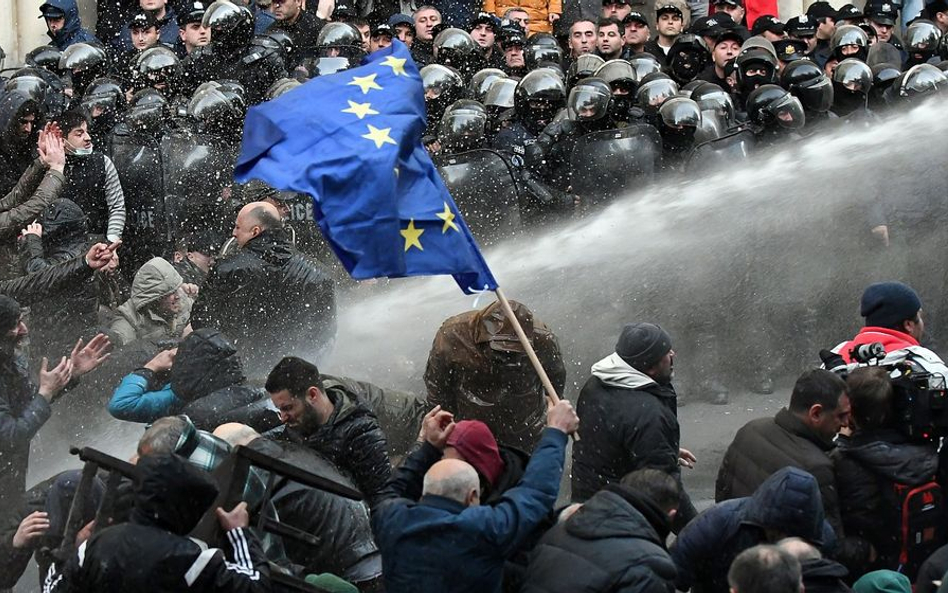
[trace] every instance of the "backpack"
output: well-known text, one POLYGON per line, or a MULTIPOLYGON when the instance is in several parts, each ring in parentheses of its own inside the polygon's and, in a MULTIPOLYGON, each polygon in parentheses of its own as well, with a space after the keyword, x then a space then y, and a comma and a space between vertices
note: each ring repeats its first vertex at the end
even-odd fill
POLYGON ((945 543, 946 535, 944 494, 941 487, 937 482, 933 481, 914 486, 894 483, 893 487, 900 519, 900 527, 897 539, 899 546, 899 571, 914 581, 919 567, 931 554, 945 543))

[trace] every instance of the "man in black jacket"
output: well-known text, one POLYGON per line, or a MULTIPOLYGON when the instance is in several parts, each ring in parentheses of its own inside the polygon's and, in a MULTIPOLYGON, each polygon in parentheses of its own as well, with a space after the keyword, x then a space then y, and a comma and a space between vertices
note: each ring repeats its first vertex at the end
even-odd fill
POLYGON ((386 438, 375 415, 362 397, 336 382, 327 388, 316 366, 300 358, 286 356, 271 371, 266 382, 266 387, 285 427, 281 437, 306 446, 327 458, 343 471, 350 475, 371 506, 382 491, 391 473, 391 466, 388 455, 386 438))
MULTIPOLYGON (((689 451, 679 448, 680 430, 677 418, 677 395, 672 385, 674 352, 671 347, 671 338, 661 327, 648 323, 637 323, 624 326, 616 346, 617 351, 592 366, 592 375, 582 389, 576 409, 584 421, 583 438, 573 446, 572 499, 578 502, 584 501, 606 485, 619 482, 622 476, 639 469, 650 468, 661 470, 680 480, 679 464, 691 464, 696 460, 689 451)), ((682 526, 697 513, 683 490, 677 521, 682 526)))
POLYGON ((320 15, 317 7, 312 5, 310 9, 304 9, 302 0, 276 0, 273 4, 273 13, 276 19, 268 28, 268 32, 277 31, 284 31, 293 40, 293 66, 298 65, 303 59, 316 57, 316 42, 320 32, 327 21, 328 15, 320 15))
POLYGON ((0 296, 0 514, 18 507, 25 491, 30 445, 32 439, 51 415, 51 404, 73 379, 94 369, 109 356, 105 353, 110 346, 108 339, 100 333, 84 349, 80 339, 69 358, 65 357, 51 370, 44 357, 39 374, 39 386, 33 385, 25 358, 16 349, 29 333, 23 320, 19 303, 8 296, 0 296))
POLYGON ((832 462, 827 454, 835 447, 833 440, 842 426, 848 425, 850 409, 845 382, 834 373, 820 369, 806 371, 797 381, 792 392, 789 407, 778 412, 775 417, 753 420, 740 429, 726 452, 717 476, 715 500, 719 502, 751 495, 768 477, 781 468, 789 466, 802 469, 813 475, 819 484, 827 520, 842 537, 838 495, 832 462))
POLYGON ((200 592, 242 592, 261 593, 270 591, 269 568, 259 543, 248 527, 249 516, 243 501, 229 512, 216 508, 217 518, 231 548, 226 556, 222 550, 204 546, 187 537, 216 498, 218 491, 208 475, 176 455, 145 457, 139 462, 140 482, 136 489, 135 504, 130 522, 102 529, 80 545, 77 555, 68 560, 60 571, 50 571, 43 593, 110 591, 134 591, 138 593, 186 590, 200 592))
POLYGON ((526 574, 524 593, 556 592, 573 593, 592 593, 616 591, 627 593, 673 593, 676 569, 666 549, 665 541, 670 531, 671 519, 676 514, 680 493, 676 481, 666 473, 652 469, 642 469, 625 476, 619 484, 608 485, 597 493, 570 517, 547 532, 537 545, 526 574))
POLYGON ((205 327, 215 327, 231 338, 243 357, 249 377, 260 376, 271 368, 273 353, 310 355, 328 350, 335 332, 335 298, 333 281, 317 264, 299 254, 285 235, 279 213, 273 205, 265 202, 253 202, 243 207, 237 217, 233 234, 241 249, 233 256, 217 263, 211 270, 192 309, 191 324, 195 330, 205 327))

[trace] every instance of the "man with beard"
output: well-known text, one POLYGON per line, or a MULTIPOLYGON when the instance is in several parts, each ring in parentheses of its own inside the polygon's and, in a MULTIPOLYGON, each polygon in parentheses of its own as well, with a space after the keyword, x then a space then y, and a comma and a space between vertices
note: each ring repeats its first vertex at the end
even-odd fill
MULTIPOLYGON (((572 495, 574 501, 582 503, 608 484, 617 484, 628 473, 647 468, 660 470, 680 481, 680 466, 692 467, 696 459, 690 451, 679 448, 680 430, 677 418, 677 395, 671 383, 675 355, 669 334, 659 326, 649 323, 626 324, 619 337, 615 351, 592 367, 592 375, 581 390, 576 411, 583 419, 583 438, 574 445, 573 454, 572 495)), ((676 532, 695 516, 696 512, 683 488, 676 522, 676 532)))
POLYGON ((0 473, 0 509, 4 512, 19 505, 25 488, 31 440, 51 415, 51 405, 72 380, 94 369, 108 357, 109 339, 102 334, 97 335, 84 347, 81 339, 76 345, 69 358, 64 357, 51 369, 46 358, 42 359, 38 386, 32 383, 27 361, 17 350, 29 333, 18 302, 4 295, 0 295, 0 381, 0 473))
POLYGON ((623 57, 628 58, 643 51, 650 38, 650 30, 647 18, 641 13, 636 11, 632 11, 623 19, 624 33, 624 48, 623 57))
POLYGON ((294 357, 285 357, 270 371, 265 387, 285 426, 281 438, 307 446, 328 459, 350 475, 371 506, 382 491, 392 471, 387 451, 387 439, 375 415, 363 397, 338 382, 333 382, 327 387, 317 367, 308 361, 294 357))

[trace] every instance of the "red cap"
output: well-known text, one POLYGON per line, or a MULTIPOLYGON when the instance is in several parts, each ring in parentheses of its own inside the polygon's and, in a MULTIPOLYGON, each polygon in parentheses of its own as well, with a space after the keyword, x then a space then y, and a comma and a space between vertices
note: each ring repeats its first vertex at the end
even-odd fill
POLYGON ((475 420, 466 420, 458 422, 447 440, 447 446, 455 447, 464 460, 475 468, 477 472, 485 477, 493 487, 504 470, 504 464, 500 456, 498 445, 492 433, 485 423, 475 420))

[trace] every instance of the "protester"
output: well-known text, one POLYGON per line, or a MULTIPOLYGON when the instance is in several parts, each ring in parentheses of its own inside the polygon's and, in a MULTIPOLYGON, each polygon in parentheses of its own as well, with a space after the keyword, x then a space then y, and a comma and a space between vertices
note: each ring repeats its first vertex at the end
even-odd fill
POLYGON ((562 472, 567 436, 577 430, 579 420, 570 403, 562 400, 550 408, 546 428, 519 485, 508 492, 497 506, 481 506, 478 478, 473 466, 456 459, 440 459, 448 438, 456 426, 452 414, 435 407, 424 419, 422 431, 424 442, 395 472, 382 495, 373 507, 373 528, 383 559, 383 572, 386 592, 415 591, 501 591, 503 560, 511 556, 535 527, 553 508, 562 472))
POLYGON ((776 546, 758 545, 741 553, 735 559, 728 573, 728 581, 731 593, 803 593, 804 589, 800 564, 792 555, 776 546))
POLYGON ((842 427, 848 426, 851 408, 845 382, 832 372, 816 369, 804 373, 795 383, 789 405, 772 418, 753 420, 740 429, 726 452, 717 476, 714 499, 719 502, 751 495, 770 476, 780 469, 788 466, 800 468, 815 477, 820 487, 826 517, 841 537, 843 532, 840 510, 840 497, 829 453, 835 447, 834 440, 842 427))
POLYGON ((63 50, 76 43, 100 43, 93 34, 83 28, 76 0, 49 0, 40 6, 41 15, 46 21, 49 36, 56 47, 63 50))
POLYGON ((162 258, 154 258, 143 265, 136 273, 131 288, 130 298, 118 308, 115 318, 110 328, 110 335, 121 346, 137 340, 159 341, 179 338, 188 323, 192 306, 192 298, 197 289, 192 285, 186 286, 173 266, 162 258))

